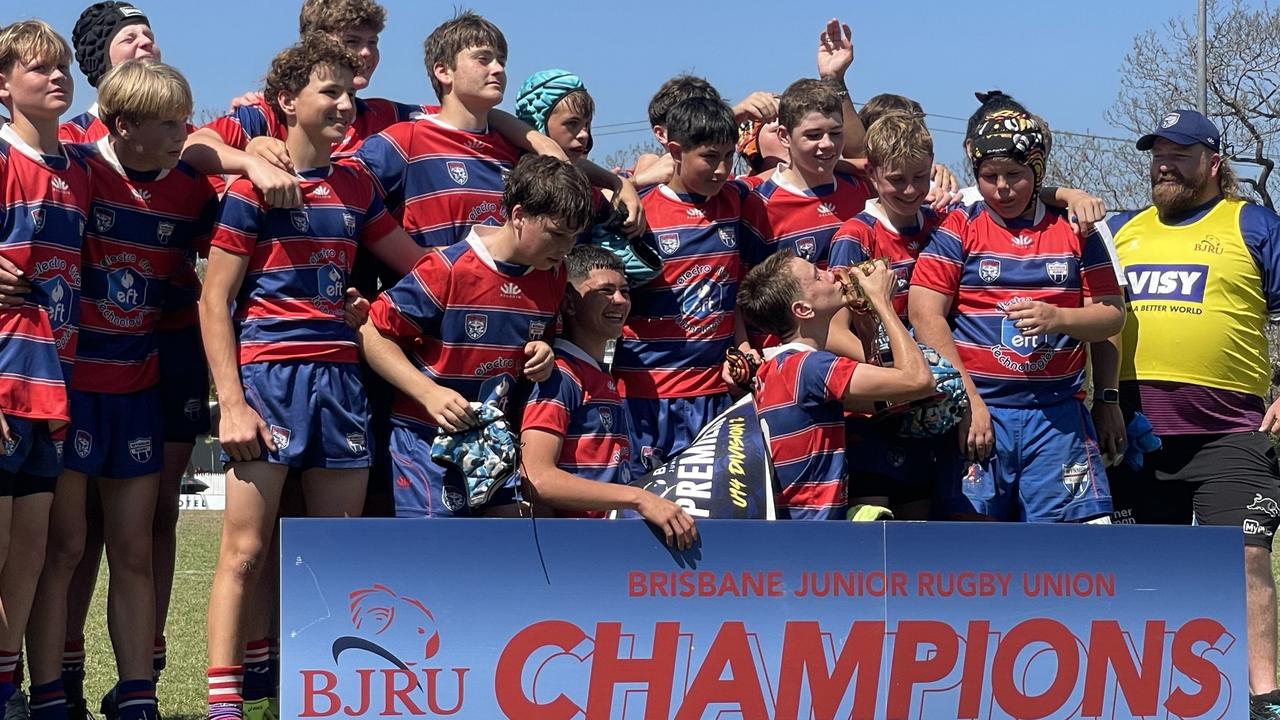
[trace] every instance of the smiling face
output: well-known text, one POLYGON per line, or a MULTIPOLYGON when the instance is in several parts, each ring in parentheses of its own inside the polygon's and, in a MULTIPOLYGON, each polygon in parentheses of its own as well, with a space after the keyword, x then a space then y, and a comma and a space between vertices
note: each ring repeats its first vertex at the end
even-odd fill
POLYGON ((1033 211, 1034 207, 1032 203, 1035 186, 1034 174, 1031 168, 1006 157, 994 157, 982 161, 977 170, 977 186, 986 204, 1001 217, 1007 219, 1014 219, 1033 211))
POLYGON ((134 23, 123 27, 119 29, 108 47, 109 66, 113 67, 118 64, 131 59, 150 58, 161 60, 161 50, 156 44, 154 34, 150 26, 144 23, 134 23))
POLYGON ((380 63, 379 32, 369 27, 357 27, 345 29, 339 32, 331 33, 330 37, 334 39, 356 55, 361 60, 361 68, 354 78, 354 85, 357 90, 362 90, 370 84, 372 76, 380 63))
POLYGON ((34 120, 55 121, 69 108, 73 97, 73 82, 69 67, 70 58, 49 58, 37 56, 27 59, 20 59, 6 69, 0 69, 0 100, 16 114, 21 114, 34 120))
POLYGON ((901 217, 912 217, 918 211, 930 189, 930 176, 932 168, 932 157, 928 156, 891 163, 884 167, 873 165, 868 166, 868 175, 877 194, 879 202, 892 214, 901 217))
POLYGON ((791 165, 806 176, 831 177, 844 146, 843 123, 840 115, 826 115, 816 111, 805 114, 791 130, 780 129, 780 143, 787 149, 791 165))
POLYGON ((1206 202, 1216 194, 1216 187, 1213 186, 1221 159, 1207 147, 1200 144, 1180 145, 1164 138, 1157 138, 1152 146, 1151 165, 1152 200, 1161 215, 1177 214, 1191 209, 1206 202))
POLYGON ((354 75, 349 68, 323 65, 312 70, 308 84, 291 99, 287 93, 281 93, 280 105, 287 115, 295 118, 297 127, 311 138, 331 145, 343 139, 348 128, 355 118, 354 95, 354 75))
POLYGON ((630 290, 624 275, 616 270, 605 268, 596 268, 580 281, 572 282, 570 292, 566 293, 566 313, 569 317, 567 322, 575 334, 602 341, 619 337, 631 308, 630 290))
POLYGON ((732 143, 696 145, 685 152, 678 143, 670 142, 668 148, 676 162, 676 170, 680 183, 686 191, 707 197, 717 194, 731 175, 732 163, 736 146, 732 143))

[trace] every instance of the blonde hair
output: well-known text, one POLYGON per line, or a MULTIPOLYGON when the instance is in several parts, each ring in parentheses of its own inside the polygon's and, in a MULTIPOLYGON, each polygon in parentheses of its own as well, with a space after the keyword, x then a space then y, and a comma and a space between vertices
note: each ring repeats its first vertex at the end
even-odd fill
POLYGON ((33 19, 13 23, 0 30, 0 72, 9 73, 16 63, 39 59, 69 65, 73 56, 71 48, 67 41, 43 21, 33 19))
POLYGON ((1220 159, 1217 176, 1217 180, 1220 192, 1223 198, 1227 200, 1239 200, 1243 197, 1239 189, 1239 183, 1235 171, 1231 166, 1228 158, 1224 156, 1220 159))
POLYGON ((889 112, 879 117, 867 130, 866 137, 867 157, 870 163, 878 167, 887 167, 925 158, 932 158, 934 151, 932 138, 921 118, 914 114, 903 112, 889 112))
POLYGON ((186 120, 193 111, 193 96, 188 82, 176 68, 148 58, 130 60, 117 64, 109 70, 98 84, 99 117, 106 126, 114 132, 116 120, 121 118, 133 123, 139 123, 150 119, 167 120, 180 118, 186 120))

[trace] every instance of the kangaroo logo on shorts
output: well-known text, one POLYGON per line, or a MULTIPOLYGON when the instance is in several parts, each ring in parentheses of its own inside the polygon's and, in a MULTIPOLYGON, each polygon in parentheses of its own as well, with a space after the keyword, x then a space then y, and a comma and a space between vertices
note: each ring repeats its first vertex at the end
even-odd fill
POLYGON ((295 210, 290 213, 292 224, 295 229, 299 232, 304 233, 309 230, 309 220, 305 211, 295 210))
POLYGON ((1271 517, 1280 517, 1280 505, 1274 498, 1265 498, 1260 494, 1255 494, 1255 497, 1251 503, 1246 509, 1260 511, 1271 517))
POLYGON ((84 430, 77 430, 74 439, 74 447, 78 456, 82 458, 87 458, 92 449, 93 439, 91 434, 84 430))
POLYGON ((318 289, 320 294, 318 299, 329 304, 337 304, 341 302, 343 297, 345 284, 343 271, 334 263, 329 263, 317 270, 318 289))
POLYGON ((94 213, 95 226, 98 232, 106 232, 114 225, 115 215, 113 210, 102 208, 95 208, 94 213))
POLYGON ((34 231, 38 233, 43 229, 45 222, 46 214, 44 208, 35 208, 30 210, 30 214, 34 225, 34 231))
POLYGON ((183 408, 184 417, 193 422, 198 420, 201 406, 201 401, 199 397, 188 398, 184 403, 183 408))
POLYGON ((289 446, 291 435, 291 431, 287 428, 272 424, 270 428, 271 437, 278 451, 283 451, 289 446))
POLYGON ((157 231, 156 236, 159 243, 163 245, 168 244, 176 228, 175 223, 167 221, 160 221, 157 226, 157 231))
POLYGON ((442 491, 442 501, 445 507, 451 512, 455 513, 461 511, 466 505, 466 500, 461 491, 451 487, 445 487, 442 491))
POLYGON ((473 340, 477 340, 484 336, 487 330, 487 315, 480 313, 469 313, 465 315, 465 328, 467 336, 473 340))
POLYGON ((985 282, 989 284, 995 282, 999 277, 1001 273, 1001 264, 999 260, 995 259, 981 259, 979 267, 979 277, 985 282))
POLYGON ((680 239, 678 233, 664 233, 658 236, 658 242, 659 248, 664 254, 671 255, 679 249, 680 245, 680 239))
POLYGON ((351 452, 355 454, 363 454, 367 450, 365 434, 360 432, 355 432, 346 434, 346 441, 351 452))
POLYGON ((447 161, 446 166, 450 177, 457 185, 466 185, 469 179, 469 174, 466 165, 460 161, 447 161))
POLYGON ((1062 480, 1065 488, 1072 497, 1077 499, 1083 497, 1090 484, 1089 467, 1087 462, 1082 462, 1063 465, 1062 480))
POLYGON ((812 236, 806 236, 796 241, 796 254, 800 257, 807 260, 812 260, 816 254, 816 239, 812 236))
POLYGON ((601 425, 605 432, 611 432, 613 425, 613 418, 612 409, 605 407, 598 408, 598 413, 601 425))
POLYGON ((1066 281, 1068 274, 1068 263, 1064 261, 1045 262, 1045 268, 1049 278, 1056 284, 1061 284, 1066 281))
POLYGON ((10 456, 17 451, 19 445, 22 439, 20 435, 11 429, 10 432, 10 439, 4 442, 2 455, 6 456, 10 456))
POLYGON ((345 234, 349 237, 353 236, 355 231, 356 223, 354 216, 348 212, 343 212, 343 221, 345 234))
POLYGON ((138 463, 146 463, 152 458, 152 438, 148 437, 140 437, 129 441, 127 444, 131 457, 138 463))
POLYGON ((146 280, 131 268, 123 267, 112 271, 107 275, 108 297, 112 304, 124 312, 131 312, 139 307, 142 303, 146 287, 146 280))

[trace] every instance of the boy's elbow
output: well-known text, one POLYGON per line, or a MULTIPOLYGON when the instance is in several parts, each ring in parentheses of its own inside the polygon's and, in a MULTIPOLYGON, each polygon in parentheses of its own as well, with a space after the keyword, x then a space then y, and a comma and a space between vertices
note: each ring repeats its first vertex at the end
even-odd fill
POLYGON ((915 375, 914 380, 913 391, 918 397, 926 397, 935 393, 937 389, 933 374, 926 363, 915 375))

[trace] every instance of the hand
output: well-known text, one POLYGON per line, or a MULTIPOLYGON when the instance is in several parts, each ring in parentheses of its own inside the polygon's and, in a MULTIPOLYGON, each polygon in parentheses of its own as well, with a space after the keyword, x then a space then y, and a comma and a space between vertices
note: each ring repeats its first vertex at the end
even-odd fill
POLYGON ((943 190, 941 186, 932 186, 925 197, 925 203, 936 212, 942 213, 949 206, 959 203, 963 200, 963 195, 959 192, 951 192, 943 190))
POLYGON ((1006 315, 1020 331, 1023 336, 1035 336, 1058 332, 1060 325, 1062 309, 1056 306, 1042 301, 1025 300, 1006 307, 1006 315))
POLYGON ((740 123, 749 120, 758 121, 764 123, 770 122, 777 117, 779 106, 779 99, 771 93, 757 91, 750 94, 736 105, 733 109, 735 120, 740 123))
POLYGON ((547 342, 538 340, 527 342, 524 348, 524 354, 530 358, 526 363, 523 369, 524 376, 534 382, 540 382, 550 377, 554 364, 554 354, 552 348, 547 342))
POLYGON ((249 106, 257 104, 265 97, 259 92, 255 91, 248 91, 242 95, 231 100, 229 106, 228 112, 233 112, 238 108, 244 106, 249 106))
POLYGON ((889 312, 893 312, 892 299, 897 283, 897 275, 889 269, 887 262, 883 259, 877 258, 849 268, 849 278, 859 286, 868 303, 878 312, 884 307, 888 307, 889 312))
POLYGON ((670 182, 674 175, 675 166, 673 156, 665 154, 650 162, 646 163, 642 170, 637 162, 637 169, 629 178, 635 187, 645 187, 670 182))
POLYGON ((347 326, 354 330, 358 330, 368 319, 371 305, 369 301, 359 294, 357 288, 347 288, 344 307, 344 320, 347 326))
POLYGON ((994 445, 994 435, 989 410, 982 401, 971 396, 969 409, 959 423, 959 432, 960 448, 966 459, 972 462, 983 462, 991 455, 994 445))
POLYGON ((1073 230, 1082 237, 1091 232, 1095 224, 1104 220, 1106 215, 1106 206, 1104 200, 1081 190, 1074 190, 1067 197, 1067 216, 1073 230))
POLYGON ((829 20, 824 31, 820 35, 817 56, 817 67, 820 78, 827 79, 843 79, 854 58, 850 27, 834 18, 829 20))
POLYGON ((622 229, 628 238, 637 238, 646 230, 647 226, 643 207, 634 183, 627 179, 620 177, 620 184, 614 200, 615 206, 625 207, 627 214, 627 219, 623 224, 622 229))
POLYGON ((11 308, 23 305, 25 297, 31 290, 31 283, 23 277, 23 273, 19 267, 3 256, 0 256, 0 308, 11 308))
POLYGON ((246 175, 255 188, 261 192, 266 203, 272 208, 294 208, 302 206, 300 181, 294 174, 282 170, 259 156, 250 155, 246 175))
POLYGON ((0 411, 0 442, 6 445, 13 440, 12 439, 9 426, 5 417, 2 411, 0 411))
POLYGON ((435 385, 419 401, 437 425, 451 433, 461 431, 480 423, 470 404, 458 392, 443 386, 435 385))
POLYGON ((692 518, 677 504, 644 490, 639 490, 640 494, 637 510, 643 518, 654 525, 663 532, 666 545, 681 550, 685 550, 692 546, 697 537, 697 531, 692 518))
POLYGON ((1104 465, 1108 467, 1118 464, 1123 458, 1126 448, 1127 439, 1126 428, 1120 407, 1112 403, 1103 403, 1095 396, 1092 413, 1100 450, 1104 460, 1104 465))
POLYGON ((270 136, 258 136, 248 141, 244 152, 261 158, 273 166, 291 174, 295 172, 295 167, 289 155, 288 149, 282 141, 270 136))
POLYGON ((932 166, 930 180, 934 187, 948 193, 956 193, 961 189, 957 179, 950 169, 944 165, 936 163, 932 166))
POLYGON ((1266 432, 1272 434, 1280 434, 1280 397, 1268 407, 1258 431, 1266 432))
POLYGON ((245 462, 259 459, 264 446, 270 453, 277 450, 270 429, 255 410, 242 401, 234 403, 220 403, 221 413, 219 420, 219 441, 232 461, 245 462))

